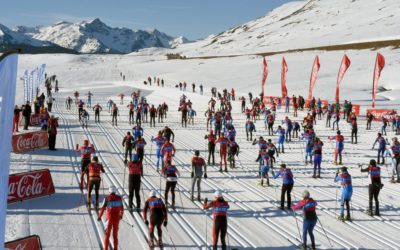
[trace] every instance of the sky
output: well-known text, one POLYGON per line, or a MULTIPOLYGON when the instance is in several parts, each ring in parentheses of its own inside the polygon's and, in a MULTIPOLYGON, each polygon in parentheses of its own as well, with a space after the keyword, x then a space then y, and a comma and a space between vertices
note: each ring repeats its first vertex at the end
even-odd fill
POLYGON ((134 29, 151 29, 155 28, 172 36, 184 36, 192 40, 204 38, 211 34, 216 34, 264 15, 269 11, 285 3, 294 0, 113 0, 40 0, 36 1, 28 0, 1 0, 1 10, 0 23, 11 28, 21 25, 29 26, 50 25, 60 21, 66 21, 75 22, 99 18, 108 25, 112 27, 124 27, 134 29))

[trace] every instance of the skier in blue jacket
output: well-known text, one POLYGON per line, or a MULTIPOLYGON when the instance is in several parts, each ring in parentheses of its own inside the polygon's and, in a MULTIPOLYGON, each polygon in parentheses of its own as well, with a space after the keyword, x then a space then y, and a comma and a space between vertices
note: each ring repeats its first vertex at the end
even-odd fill
POLYGON ((336 173, 335 180, 334 178, 335 183, 340 181, 342 186, 341 203, 340 215, 338 218, 339 220, 344 221, 346 220, 351 221, 350 210, 350 202, 352 195, 353 191, 352 182, 352 178, 348 171, 346 167, 342 167, 341 169, 341 173, 339 175, 339 169, 336 173), (344 217, 344 205, 346 205, 347 215, 348 216, 344 217))

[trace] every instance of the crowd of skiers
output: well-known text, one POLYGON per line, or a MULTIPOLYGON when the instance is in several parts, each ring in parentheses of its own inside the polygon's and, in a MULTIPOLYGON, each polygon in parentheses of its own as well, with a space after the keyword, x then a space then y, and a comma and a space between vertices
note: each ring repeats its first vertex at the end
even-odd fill
MULTIPOLYGON (((306 250, 308 234, 311 241, 311 249, 315 249, 313 230, 319 220, 316 213, 317 203, 306 189, 303 193, 301 200, 293 205, 291 193, 294 188, 294 172, 289 164, 277 163, 280 154, 285 154, 292 150, 293 140, 298 138, 305 165, 313 164, 313 178, 321 178, 321 168, 325 144, 334 143, 333 152, 333 163, 341 166, 332 181, 340 183, 342 191, 340 198, 339 220, 346 221, 352 220, 351 213, 352 182, 351 171, 355 171, 343 166, 343 154, 345 139, 339 127, 340 118, 346 119, 351 131, 349 135, 352 144, 358 144, 358 124, 357 117, 352 111, 352 102, 327 104, 318 99, 306 100, 301 96, 297 96, 267 100, 249 93, 249 98, 242 97, 238 98, 245 121, 243 125, 246 135, 246 139, 251 145, 258 146, 254 155, 261 186, 270 185, 270 178, 282 178, 280 209, 292 212, 302 209, 304 216, 303 224, 302 247, 306 250), (324 143, 317 134, 315 125, 326 116, 325 126, 335 131, 324 143), (277 121, 277 111, 285 105, 285 119, 277 121), (306 115, 303 120, 298 118, 298 110, 304 111, 306 115), (270 138, 258 136, 264 129, 270 138), (258 125, 256 130, 257 120, 265 125, 258 125), (292 109, 294 118, 289 117, 292 109)), ((129 125, 133 126, 131 131, 127 131, 122 141, 124 152, 124 161, 128 174, 128 211, 143 212, 143 220, 149 228, 149 247, 162 246, 162 225, 168 226, 168 206, 175 207, 175 192, 181 174, 175 164, 174 157, 177 151, 174 145, 175 135, 170 127, 165 126, 155 135, 151 137, 150 143, 155 145, 156 169, 165 179, 164 200, 159 192, 151 190, 143 206, 140 198, 144 196, 141 185, 144 174, 144 158, 146 154, 143 123, 150 123, 150 127, 156 127, 156 117, 161 124, 167 116, 168 106, 165 102, 157 106, 148 104, 146 98, 136 91, 130 95, 132 100, 125 106, 124 101, 124 94, 120 94, 120 107, 126 106, 129 125), (157 228, 157 243, 154 233, 157 228)), ((207 133, 204 137, 206 141, 208 152, 206 160, 200 156, 200 151, 195 149, 191 162, 191 200, 201 202, 204 209, 212 208, 213 220, 213 249, 216 249, 220 237, 222 249, 226 249, 228 222, 227 218, 229 206, 221 191, 217 190, 212 201, 202 199, 201 181, 208 178, 207 167, 214 165, 219 166, 219 172, 228 172, 228 162, 231 169, 236 168, 236 158, 240 163, 240 148, 236 139, 237 131, 233 123, 232 102, 236 100, 234 88, 230 91, 223 89, 221 94, 213 87, 207 109, 204 113, 207 133), (215 160, 216 147, 218 147, 219 157, 215 160)), ((77 145, 76 150, 81 153, 81 170, 80 189, 87 188, 87 204, 90 209, 92 203, 97 211, 100 207, 99 220, 106 210, 108 222, 103 248, 108 249, 109 239, 113 231, 114 249, 118 247, 118 225, 124 214, 124 202, 115 187, 111 187, 102 205, 99 204, 99 192, 101 176, 105 169, 97 156, 92 156, 96 149, 85 139, 83 146, 77 145), (95 202, 91 201, 91 192, 95 190, 95 202)), ((388 121, 384 119, 383 124, 372 147, 379 146, 377 160, 371 159, 367 167, 360 166, 360 172, 368 172, 372 183, 368 186, 369 200, 368 215, 380 216, 378 195, 382 188, 380 164, 385 164, 385 158, 390 155, 393 159, 392 182, 400 182, 400 143, 396 137, 392 139, 391 147, 387 148, 389 141, 382 136, 387 133, 388 121)), ((86 109, 91 108, 95 114, 95 122, 100 122, 100 115, 102 108, 99 103, 91 106, 92 94, 89 90, 86 102, 79 98, 79 94, 77 90, 74 95, 80 121, 85 128, 90 115, 86 109)), ((178 110, 181 114, 181 127, 187 127, 187 123, 194 123, 196 112, 193 108, 193 103, 183 93, 178 104, 178 110)), ((106 104, 111 117, 111 124, 116 127, 119 114, 118 104, 110 98, 106 104)), ((392 123, 392 128, 399 133, 399 116, 392 123)), ((71 109, 73 99, 69 96, 66 100, 66 109, 71 109)), ((371 129, 372 115, 367 114, 367 129, 371 129)), ((186 91, 186 82, 177 85, 182 91, 186 91)), ((151 84, 153 78, 149 77, 146 81, 151 84)), ((204 94, 202 85, 199 93, 204 94)), ((159 82, 158 77, 152 83, 159 82)), ((195 92, 195 83, 191 88, 195 92)))

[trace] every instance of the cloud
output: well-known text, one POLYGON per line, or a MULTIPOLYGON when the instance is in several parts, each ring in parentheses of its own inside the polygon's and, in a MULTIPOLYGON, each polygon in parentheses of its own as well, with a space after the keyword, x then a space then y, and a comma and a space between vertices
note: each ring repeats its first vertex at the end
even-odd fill
POLYGON ((78 22, 86 20, 91 20, 95 18, 96 17, 89 17, 91 16, 84 17, 80 17, 72 15, 56 13, 51 13, 46 15, 40 14, 24 13, 20 13, 18 14, 24 17, 36 18, 34 19, 40 22, 51 24, 60 21, 74 22, 78 22))

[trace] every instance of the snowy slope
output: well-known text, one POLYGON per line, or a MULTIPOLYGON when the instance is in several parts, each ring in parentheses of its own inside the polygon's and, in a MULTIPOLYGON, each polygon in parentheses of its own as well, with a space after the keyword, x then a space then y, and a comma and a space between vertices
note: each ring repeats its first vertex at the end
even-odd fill
POLYGON ((258 18, 245 24, 230 29, 217 35, 211 36, 198 42, 180 46, 177 51, 188 56, 222 55, 251 54, 265 52, 283 51, 291 49, 309 48, 359 42, 389 40, 399 39, 400 24, 399 20, 400 2, 396 0, 374 0, 370 1, 352 0, 340 0, 336 1, 326 0, 308 0, 288 3, 271 11, 263 17, 258 18))
POLYGON ((182 43, 187 42, 187 39, 180 37, 174 38, 155 29, 150 31, 139 30, 135 31, 127 28, 111 28, 97 18, 97 19, 75 23, 63 22, 59 22, 53 25, 46 27, 29 28, 27 27, 17 27, 15 31, 42 41, 49 41, 63 47, 71 49, 83 53, 128 53, 145 48, 154 47, 160 47, 167 48, 174 47, 182 43))

